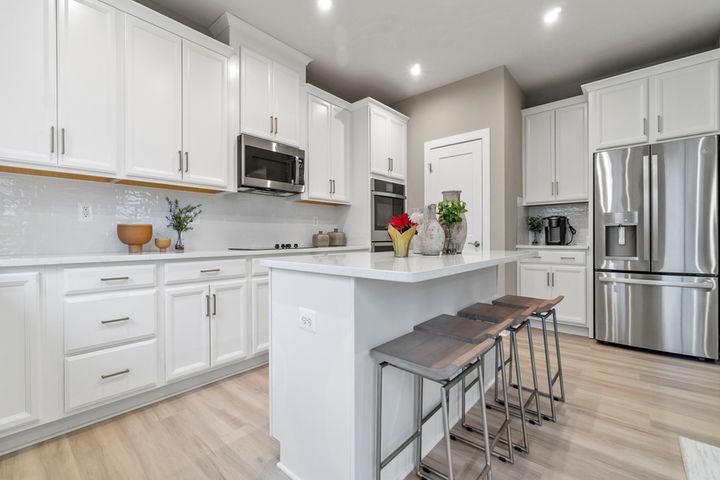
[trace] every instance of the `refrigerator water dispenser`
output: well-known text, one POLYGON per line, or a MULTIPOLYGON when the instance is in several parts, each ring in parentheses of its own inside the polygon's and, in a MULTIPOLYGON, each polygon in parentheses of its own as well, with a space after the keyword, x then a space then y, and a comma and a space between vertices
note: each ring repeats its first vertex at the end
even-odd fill
POLYGON ((639 215, 637 211, 630 212, 610 213, 604 214, 605 243, 605 257, 617 259, 634 259, 638 258, 638 244, 637 240, 638 220, 639 215))

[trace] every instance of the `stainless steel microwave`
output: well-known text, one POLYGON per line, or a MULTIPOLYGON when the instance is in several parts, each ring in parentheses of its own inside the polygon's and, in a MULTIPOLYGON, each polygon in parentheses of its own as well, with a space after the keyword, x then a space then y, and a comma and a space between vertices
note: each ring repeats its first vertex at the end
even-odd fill
POLYGON ((238 191, 248 191, 280 196, 290 196, 304 192, 305 186, 305 152, 297 148, 248 135, 239 135, 238 140, 238 191))

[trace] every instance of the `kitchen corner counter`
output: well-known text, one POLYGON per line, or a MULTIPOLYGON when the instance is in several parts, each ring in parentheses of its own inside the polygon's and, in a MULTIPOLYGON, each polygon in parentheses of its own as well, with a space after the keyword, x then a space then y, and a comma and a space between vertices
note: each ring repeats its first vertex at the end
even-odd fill
POLYGON ((406 258, 395 258, 392 252, 383 252, 379 253, 361 252, 346 253, 319 257, 315 256, 297 256, 289 258, 272 258, 263 260, 263 264, 272 269, 290 270, 311 273, 408 283, 413 283, 445 277, 513 262, 534 256, 532 252, 510 251, 486 251, 478 250, 456 255, 428 256, 412 255, 406 258))
POLYGON ((288 255, 301 255, 311 257, 317 254, 322 254, 365 251, 369 250, 369 246, 346 246, 344 247, 334 247, 302 249, 236 250, 204 250, 188 251, 181 253, 169 252, 165 253, 155 252, 150 252, 138 254, 133 254, 121 252, 107 253, 69 254, 50 255, 0 256, 0 268, 6 268, 21 267, 103 263, 188 260, 213 258, 220 259, 224 258, 257 257, 288 255))

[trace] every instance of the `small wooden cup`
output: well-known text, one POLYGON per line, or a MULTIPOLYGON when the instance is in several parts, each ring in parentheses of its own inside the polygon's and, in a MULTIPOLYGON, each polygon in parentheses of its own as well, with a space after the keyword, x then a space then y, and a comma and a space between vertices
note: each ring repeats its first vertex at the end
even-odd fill
POLYGON ((171 239, 169 238, 158 238, 156 237, 154 241, 157 248, 158 247, 160 251, 161 252, 166 252, 171 243, 171 239))

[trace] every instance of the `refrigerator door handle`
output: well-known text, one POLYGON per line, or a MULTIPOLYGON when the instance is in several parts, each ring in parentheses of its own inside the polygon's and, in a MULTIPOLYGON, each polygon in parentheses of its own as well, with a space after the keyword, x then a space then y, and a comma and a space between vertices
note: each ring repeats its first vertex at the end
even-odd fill
MULTIPOLYGON (((651 187, 650 189, 652 197, 651 202, 651 225, 652 233, 651 240, 653 249, 657 250, 659 245, 658 240, 658 196, 658 155, 654 153, 651 157, 651 187)), ((654 268, 652 258, 650 264, 651 270, 654 268)))
POLYGON ((650 223, 649 212, 651 208, 650 201, 651 189, 650 182, 651 184, 650 175, 650 162, 649 158, 646 154, 643 158, 643 260, 648 261, 650 260, 650 223))
POLYGON ((706 289, 710 290, 713 289, 713 282, 693 282, 671 281, 646 280, 642 279, 624 278, 601 277, 597 279, 599 282, 629 284, 655 286, 670 287, 691 288, 706 289))

